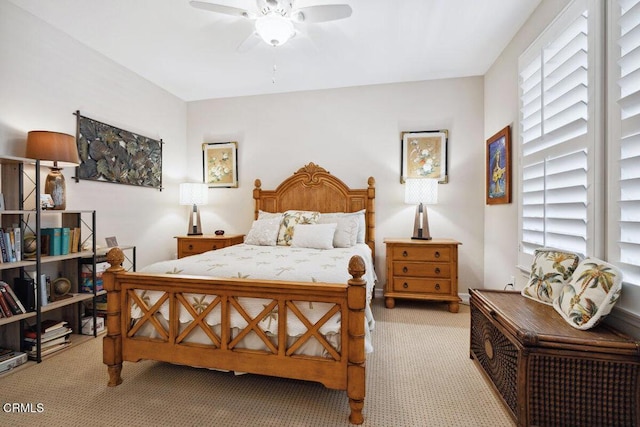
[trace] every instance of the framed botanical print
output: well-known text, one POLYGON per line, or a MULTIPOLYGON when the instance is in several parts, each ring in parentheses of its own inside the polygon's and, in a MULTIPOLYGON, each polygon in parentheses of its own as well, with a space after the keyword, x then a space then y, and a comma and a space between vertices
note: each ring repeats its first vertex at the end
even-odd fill
POLYGON ((447 154, 448 134, 448 130, 436 130, 434 131, 402 132, 401 150, 402 154, 401 167, 401 183, 404 183, 407 178, 422 178, 437 179, 439 183, 448 183, 447 160, 447 154))
POLYGON ((203 180, 210 188, 221 187, 238 187, 237 142, 225 142, 223 143, 206 143, 202 144, 203 154, 203 180))
POLYGON ((490 205, 497 204, 506 204, 511 203, 511 154, 510 147, 511 143, 510 138, 510 126, 507 126, 487 140, 486 153, 486 204, 490 205))

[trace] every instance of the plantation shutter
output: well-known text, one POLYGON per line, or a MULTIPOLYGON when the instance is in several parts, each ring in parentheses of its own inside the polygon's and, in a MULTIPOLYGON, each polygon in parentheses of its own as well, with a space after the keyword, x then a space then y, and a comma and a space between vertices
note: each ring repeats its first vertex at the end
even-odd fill
POLYGON ((520 91, 520 144, 521 188, 519 265, 529 267, 534 249, 541 247, 552 247, 571 251, 586 255, 592 251, 594 202, 593 177, 594 136, 593 125, 593 92, 589 85, 593 78, 591 70, 588 1, 573 2, 529 49, 521 57, 519 63, 520 91))
POLYGON ((617 49, 612 49, 612 58, 617 64, 617 84, 619 92, 614 92, 620 113, 610 119, 618 122, 613 125, 618 130, 614 144, 612 167, 619 162, 619 175, 616 182, 615 195, 617 199, 612 201, 616 210, 612 215, 617 221, 616 233, 617 241, 611 255, 611 261, 616 262, 623 270, 625 282, 640 284, 640 0, 617 0, 618 14, 617 25, 612 26, 617 33, 614 37, 617 43, 617 49))

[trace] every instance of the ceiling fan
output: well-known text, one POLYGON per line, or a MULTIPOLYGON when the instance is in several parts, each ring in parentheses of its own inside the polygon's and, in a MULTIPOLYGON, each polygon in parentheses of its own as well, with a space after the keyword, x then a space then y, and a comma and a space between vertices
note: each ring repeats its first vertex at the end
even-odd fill
POLYGON ((257 11, 249 11, 244 9, 218 4, 192 0, 189 5, 197 8, 217 13, 255 20, 255 32, 241 46, 254 43, 258 36, 268 44, 275 47, 283 45, 297 34, 294 24, 301 23, 316 23, 337 20, 349 17, 352 13, 351 7, 346 4, 324 5, 309 6, 300 8, 294 8, 294 0, 256 0, 257 6, 257 11))

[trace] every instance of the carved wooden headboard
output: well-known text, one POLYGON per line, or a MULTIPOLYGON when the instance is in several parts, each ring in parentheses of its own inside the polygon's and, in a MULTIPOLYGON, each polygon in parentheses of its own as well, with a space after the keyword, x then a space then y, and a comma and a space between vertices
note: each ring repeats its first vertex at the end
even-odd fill
POLYGON ((313 163, 309 163, 284 180, 275 190, 262 190, 260 179, 256 179, 253 194, 255 201, 255 218, 257 219, 260 210, 267 212, 283 212, 287 210, 305 210, 318 211, 322 213, 337 212, 355 212, 365 209, 365 221, 366 227, 365 240, 375 256, 375 180, 372 176, 368 178, 368 189, 351 189, 342 181, 323 168, 313 163))

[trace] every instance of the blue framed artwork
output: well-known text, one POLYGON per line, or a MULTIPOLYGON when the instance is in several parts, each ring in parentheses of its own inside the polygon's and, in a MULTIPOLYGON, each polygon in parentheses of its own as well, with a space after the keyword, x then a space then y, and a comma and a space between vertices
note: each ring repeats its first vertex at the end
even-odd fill
POLYGON ((511 203, 511 173, 510 126, 507 126, 487 140, 486 155, 486 204, 490 205, 497 204, 506 204, 511 203))

